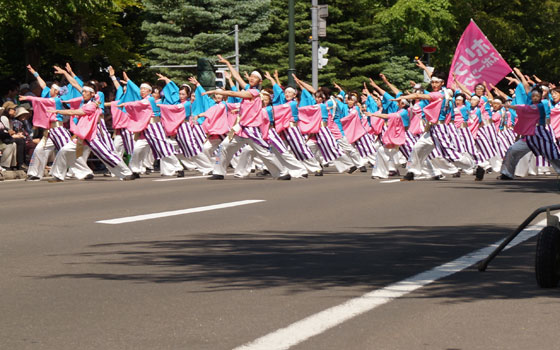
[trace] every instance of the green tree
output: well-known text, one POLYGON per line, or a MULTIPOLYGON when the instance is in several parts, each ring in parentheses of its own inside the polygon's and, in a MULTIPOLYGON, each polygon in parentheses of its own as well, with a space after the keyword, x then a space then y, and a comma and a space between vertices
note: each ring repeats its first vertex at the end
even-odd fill
MULTIPOLYGON (((240 48, 244 49, 260 38, 262 32, 266 31, 269 26, 269 8, 270 0, 240 0, 236 1, 222 0, 193 0, 189 1, 169 0, 160 1, 150 0, 144 0, 146 11, 146 19, 141 27, 147 34, 147 56, 149 65, 196 65, 198 57, 208 57, 214 60, 216 53, 231 57, 234 53, 234 41, 233 30, 236 23, 239 27, 240 32, 239 36, 240 48)), ((171 77, 186 79, 187 73, 183 70, 158 69, 171 77)))
MULTIPOLYGON (((357 90, 369 76, 376 76, 385 66, 389 58, 389 51, 387 46, 389 39, 385 34, 383 26, 371 21, 375 14, 381 7, 377 2, 365 0, 352 1, 348 0, 328 1, 329 15, 327 19, 327 37, 320 40, 320 45, 329 48, 327 66, 319 71, 319 85, 330 86, 335 79, 340 85, 349 90, 357 90)), ((254 64, 264 70, 272 70, 277 69, 285 76, 288 69, 288 9, 284 0, 272 0, 271 25, 269 31, 255 44, 257 48, 252 56, 254 64)), ((305 80, 311 80, 311 44, 309 40, 311 33, 311 16, 310 1, 304 0, 296 0, 295 4, 296 54, 296 71, 298 76, 305 80)))
POLYGON ((53 63, 74 62, 85 76, 110 63, 119 66, 126 66, 139 57, 133 45, 132 35, 120 22, 126 10, 138 8, 140 4, 135 0, 56 0, 45 2, 30 0, 14 1, 0 0, 0 5, 3 10, 0 16, 0 32, 5 39, 2 43, 4 55, 0 59, 3 76, 14 76, 21 79, 25 71, 25 63, 31 63, 39 69, 50 69, 53 63))
POLYGON ((456 33, 457 20, 451 9, 451 2, 447 0, 433 0, 429 1, 419 0, 399 0, 390 2, 390 6, 383 9, 376 14, 375 19, 386 28, 393 44, 397 49, 397 53, 411 57, 422 55, 422 45, 438 46, 438 54, 434 56, 434 64, 443 67, 448 67, 450 63, 450 57, 454 52, 454 46, 459 41, 450 33, 456 33))

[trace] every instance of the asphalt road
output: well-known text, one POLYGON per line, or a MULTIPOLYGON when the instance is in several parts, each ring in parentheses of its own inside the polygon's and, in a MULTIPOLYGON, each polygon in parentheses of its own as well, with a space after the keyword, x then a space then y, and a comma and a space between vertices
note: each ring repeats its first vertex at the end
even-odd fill
MULTIPOLYGON (((242 180, 209 181, 200 177, 162 182, 157 173, 129 183, 99 176, 92 181, 68 181, 64 183, 0 182, 3 201, 0 211, 0 349, 234 349, 332 307, 446 263, 491 244, 506 236, 537 207, 559 203, 560 184, 555 176, 535 177, 507 182, 491 180, 495 175, 478 184, 468 177, 438 181, 390 182, 369 179, 369 174, 327 174, 323 177, 286 181, 253 178, 242 180), (96 221, 207 206, 245 200, 264 200, 259 203, 113 225, 96 221)), ((543 290, 536 286, 533 268, 535 238, 531 239, 501 254, 483 274, 472 266, 372 309, 293 345, 292 349, 558 349, 556 334, 560 308, 558 289, 543 290)))

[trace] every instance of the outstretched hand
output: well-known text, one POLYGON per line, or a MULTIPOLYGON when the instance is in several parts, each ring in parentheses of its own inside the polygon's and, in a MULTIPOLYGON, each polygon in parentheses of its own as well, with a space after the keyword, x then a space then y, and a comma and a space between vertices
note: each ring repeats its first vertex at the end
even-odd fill
POLYGON ((200 85, 199 84, 198 80, 193 76, 192 76, 188 78, 188 81, 192 84, 196 86, 200 85))
POLYGON ((229 64, 229 61, 222 56, 218 54, 217 56, 219 60, 220 63, 229 64))
POLYGON ((67 62, 65 66, 66 71, 72 75, 74 75, 73 71, 70 64, 67 62))
POLYGON ((26 66, 26 67, 31 74, 35 74, 36 72, 30 64, 26 66))
POLYGON ((67 72, 58 66, 56 66, 56 65, 52 67, 55 69, 54 73, 57 74, 66 74, 67 72))

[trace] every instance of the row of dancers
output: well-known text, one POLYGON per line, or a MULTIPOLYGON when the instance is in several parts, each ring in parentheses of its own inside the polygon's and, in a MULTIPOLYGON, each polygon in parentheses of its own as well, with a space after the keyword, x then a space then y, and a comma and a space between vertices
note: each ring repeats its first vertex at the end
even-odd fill
POLYGON ((472 175, 480 182, 489 171, 500 171, 499 179, 507 180, 519 175, 559 169, 558 139, 560 135, 560 90, 545 82, 531 80, 515 68, 516 78, 508 78, 516 87, 512 96, 482 82, 472 91, 454 79, 450 88, 445 87, 444 72, 431 72, 418 60, 418 64, 430 77, 430 91, 411 81, 411 91, 401 91, 380 74, 387 91, 370 79, 371 91, 365 82, 361 94, 346 91, 334 82, 335 93, 324 87, 316 89, 294 76, 297 87, 283 87, 276 71, 274 76, 265 71, 264 78, 271 83, 272 89, 262 89, 263 75, 257 71, 242 76, 225 58, 218 56, 219 61, 228 66, 229 90, 215 89, 206 91, 194 77, 180 86, 161 74, 156 74, 163 87, 159 89, 146 82, 137 85, 123 72, 123 80, 118 79, 111 67, 108 72, 116 90, 115 101, 107 102, 96 81, 82 82, 71 70, 55 66, 55 73, 64 76, 69 83, 65 90, 53 82, 49 87, 32 67, 28 67, 43 89, 42 97, 20 96, 20 101, 29 100, 33 105, 33 125, 45 129, 44 137, 36 148, 28 172, 28 180, 40 180, 51 153, 57 151, 51 171, 52 182, 63 182, 69 175, 81 179, 90 179, 94 176, 86 162, 91 151, 104 163, 112 175, 122 180, 132 180, 147 172, 158 158, 162 176, 184 176, 184 170, 196 170, 214 180, 223 180, 229 165, 234 166, 234 177, 245 178, 257 167, 279 180, 323 175, 325 166, 334 166, 338 172, 367 172, 367 165, 372 166, 371 177, 377 179, 399 176, 399 167, 407 167, 402 181, 422 179, 438 180, 446 176, 472 175), (109 134, 104 117, 106 110, 110 110, 114 135, 109 134), (123 161, 125 153, 131 157, 128 164, 123 161))

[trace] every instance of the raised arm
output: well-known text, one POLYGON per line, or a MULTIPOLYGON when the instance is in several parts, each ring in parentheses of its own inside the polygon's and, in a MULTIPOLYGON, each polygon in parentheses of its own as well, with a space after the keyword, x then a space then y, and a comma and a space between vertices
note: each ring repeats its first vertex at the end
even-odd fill
POLYGON ((158 80, 160 80, 164 81, 165 84, 169 84, 171 81, 168 77, 161 75, 163 74, 157 73, 156 74, 157 78, 158 76, 158 80))
POLYGON ((79 84, 73 77, 70 73, 63 69, 57 66, 53 66, 55 70, 55 74, 57 74, 64 75, 68 82, 81 93, 82 92, 82 88, 79 84))
POLYGON ((487 83, 484 80, 483 84, 485 88, 486 92, 486 95, 490 102, 491 101, 494 99, 494 98, 489 88, 488 87, 487 83))
POLYGON ((508 98, 507 94, 506 94, 497 88, 497 87, 492 84, 490 84, 490 88, 498 95, 506 99, 508 98))
POLYGON ((460 90, 468 96, 471 96, 472 94, 472 93, 465 85, 461 83, 457 80, 456 75, 454 72, 453 75, 452 73, 454 83, 455 83, 460 90))
POLYGON ((292 74, 295 82, 296 82, 301 89, 305 89, 311 93, 311 94, 315 94, 316 93, 316 89, 315 89, 309 84, 301 80, 294 74, 292 74))
POLYGON ((423 62, 418 59, 417 58, 416 63, 417 66, 425 71, 429 79, 431 79, 432 75, 431 71, 428 68, 423 62))
POLYGON ((42 89, 43 89, 47 86, 44 80, 40 77, 39 73, 34 70, 31 65, 27 65, 27 68, 30 73, 35 77, 41 88, 42 89))
POLYGON ((281 86, 281 82, 279 78, 279 75, 278 70, 275 70, 274 72, 274 76, 277 84, 280 86, 281 86))
POLYGON ((395 95, 399 94, 401 91, 388 81, 388 80, 384 74, 380 73, 379 75, 380 77, 383 81, 390 89, 393 93, 395 95))
POLYGON ((120 83, 116 77, 115 74, 115 72, 112 66, 109 66, 108 69, 110 77, 113 82, 114 85, 117 90, 121 87, 120 83))
POLYGON ((379 94, 379 95, 383 96, 384 95, 386 91, 381 88, 374 82, 372 78, 369 78, 370 84, 379 94))
POLYGON ((235 85, 232 79, 232 76, 230 72, 228 71, 224 71, 224 74, 230 85, 230 88, 234 87, 235 85))
POLYGON ((223 63, 227 65, 230 72, 233 77, 241 86, 241 87, 245 87, 247 84, 242 78, 239 73, 232 65, 228 60, 224 58, 220 55, 217 55, 218 58, 220 63, 223 63))
POLYGON ((527 94, 530 90, 530 86, 527 80, 521 71, 516 67, 512 69, 516 75, 521 81, 525 89, 525 90, 527 94))
POLYGON ((273 87, 276 83, 277 84, 274 78, 272 77, 268 71, 265 71, 264 75, 266 79, 270 81, 270 82, 273 87))
POLYGON ((362 93, 368 96, 372 95, 371 94, 367 87, 366 83, 364 81, 363 86, 362 93))

